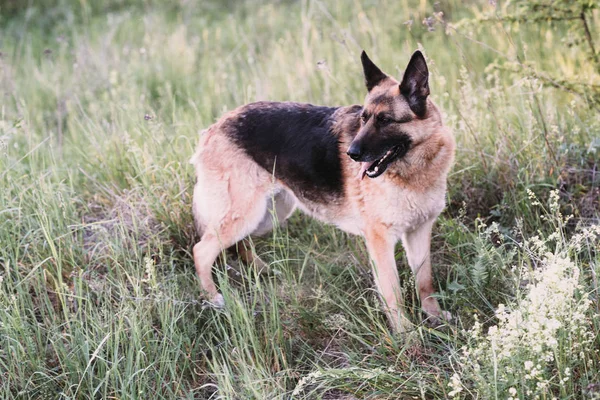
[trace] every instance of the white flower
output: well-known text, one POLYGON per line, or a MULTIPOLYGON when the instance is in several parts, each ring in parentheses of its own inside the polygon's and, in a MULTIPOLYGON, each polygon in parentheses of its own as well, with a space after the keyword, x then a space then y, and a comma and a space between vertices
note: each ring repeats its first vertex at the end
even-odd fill
MULTIPOLYGON (((460 381, 471 382, 482 392, 484 398, 488 398, 494 394, 493 382, 505 382, 508 388, 504 398, 516 400, 519 391, 527 398, 549 398, 549 382, 563 384, 571 379, 571 369, 565 366, 563 357, 555 360, 555 354, 564 354, 575 363, 593 363, 592 357, 586 356, 585 349, 589 348, 595 339, 588 322, 592 304, 585 287, 579 283, 580 266, 569 257, 581 249, 596 248, 600 239, 600 224, 580 230, 571 240, 567 240, 560 226, 565 226, 567 219, 560 215, 558 204, 558 192, 553 192, 550 197, 550 208, 553 214, 546 219, 559 227, 550 235, 532 237, 522 243, 524 261, 510 269, 517 279, 515 287, 517 296, 514 302, 498 305, 495 312, 496 324, 486 329, 476 318, 472 328, 462 332, 468 341, 460 350, 457 360, 461 367, 461 375, 455 374, 448 385, 453 388, 449 396, 455 397, 465 388, 460 381)), ((491 226, 484 231, 479 229, 479 236, 484 238, 497 228, 491 226)), ((529 195, 533 201, 536 197, 530 190, 529 195)))
POLYGON ((447 394, 451 397, 455 397, 458 394, 463 390, 461 382, 460 377, 458 373, 454 373, 448 385, 450 387, 453 389, 453 390, 447 394))

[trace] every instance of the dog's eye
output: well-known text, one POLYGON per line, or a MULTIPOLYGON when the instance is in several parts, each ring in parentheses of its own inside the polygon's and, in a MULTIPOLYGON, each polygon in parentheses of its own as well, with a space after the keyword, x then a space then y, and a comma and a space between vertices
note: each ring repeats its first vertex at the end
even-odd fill
POLYGON ((378 115, 377 119, 378 123, 383 125, 388 124, 391 122, 391 119, 387 118, 387 117, 382 115, 378 115))

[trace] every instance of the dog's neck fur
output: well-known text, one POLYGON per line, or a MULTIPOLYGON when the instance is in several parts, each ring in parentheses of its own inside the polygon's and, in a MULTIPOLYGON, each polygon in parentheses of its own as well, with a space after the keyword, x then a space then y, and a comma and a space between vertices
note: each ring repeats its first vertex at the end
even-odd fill
POLYGON ((414 189, 420 191, 425 191, 432 182, 438 182, 444 185, 446 184, 446 177, 452 163, 455 145, 454 140, 445 127, 442 127, 439 132, 436 132, 435 136, 423 142, 415 144, 411 151, 403 158, 395 162, 386 172, 389 178, 397 180, 405 185, 409 185, 414 189))
POLYGON ((422 123, 435 124, 436 128, 433 135, 414 142, 411 149, 405 157, 399 160, 392 165, 387 172, 393 177, 413 186, 421 186, 421 182, 429 182, 441 181, 446 182, 446 177, 454 158, 455 143, 454 138, 448 128, 443 125, 441 114, 433 102, 428 101, 428 113, 422 123), (438 176, 431 176, 434 174, 438 176))

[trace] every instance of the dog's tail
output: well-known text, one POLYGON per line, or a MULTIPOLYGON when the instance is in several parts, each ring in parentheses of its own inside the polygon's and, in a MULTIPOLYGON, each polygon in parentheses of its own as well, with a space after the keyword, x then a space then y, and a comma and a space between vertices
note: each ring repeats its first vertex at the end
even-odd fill
MULTIPOLYGON (((200 239, 204 232, 204 225, 201 221, 197 208, 198 207, 194 198, 193 200, 192 211, 195 229, 197 234, 200 239)), ((200 139, 198 142, 196 149, 193 154, 189 161, 191 165, 192 163, 196 167, 200 161, 200 153, 202 149, 202 140, 200 139)), ((199 138, 202 138, 202 136, 208 132, 208 129, 204 129, 199 132, 199 138)), ((196 171, 197 174, 197 168, 196 171)))
MULTIPOLYGON (((196 165, 199 159, 199 154, 201 149, 200 140, 198 144, 194 153, 190 159, 190 161, 189 159, 190 164, 196 165)), ((208 132, 208 129, 203 129, 203 130, 199 132, 199 137, 201 137, 206 133, 208 132)))

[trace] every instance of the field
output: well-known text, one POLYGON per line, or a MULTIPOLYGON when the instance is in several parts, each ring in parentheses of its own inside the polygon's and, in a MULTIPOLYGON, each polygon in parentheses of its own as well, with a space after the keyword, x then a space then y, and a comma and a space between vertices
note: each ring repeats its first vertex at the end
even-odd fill
POLYGON ((0 399, 403 399, 407 398, 564 399, 600 398, 600 331, 598 279, 600 272, 600 12, 591 1, 531 1, 553 4, 553 12, 529 12, 530 20, 508 19, 527 9, 523 2, 382 0, 176 1, 142 0, 5 0, 0 3, 0 399), (363 241, 298 214, 269 237, 255 239, 256 250, 277 273, 264 277, 226 253, 214 274, 228 306, 220 311, 204 307, 190 251, 197 238, 190 213, 194 172, 189 162, 201 131, 237 105, 257 100, 291 100, 332 106, 362 103, 365 93, 359 55, 363 48, 383 70, 400 78, 413 50, 422 49, 430 66, 432 96, 456 136, 458 153, 449 181, 448 205, 435 227, 432 254, 439 301, 454 319, 436 330, 423 325, 412 277, 400 245, 396 255, 413 330, 400 336, 391 334, 372 282, 368 258, 363 241), (575 18, 549 19, 575 7, 581 7, 575 18))

